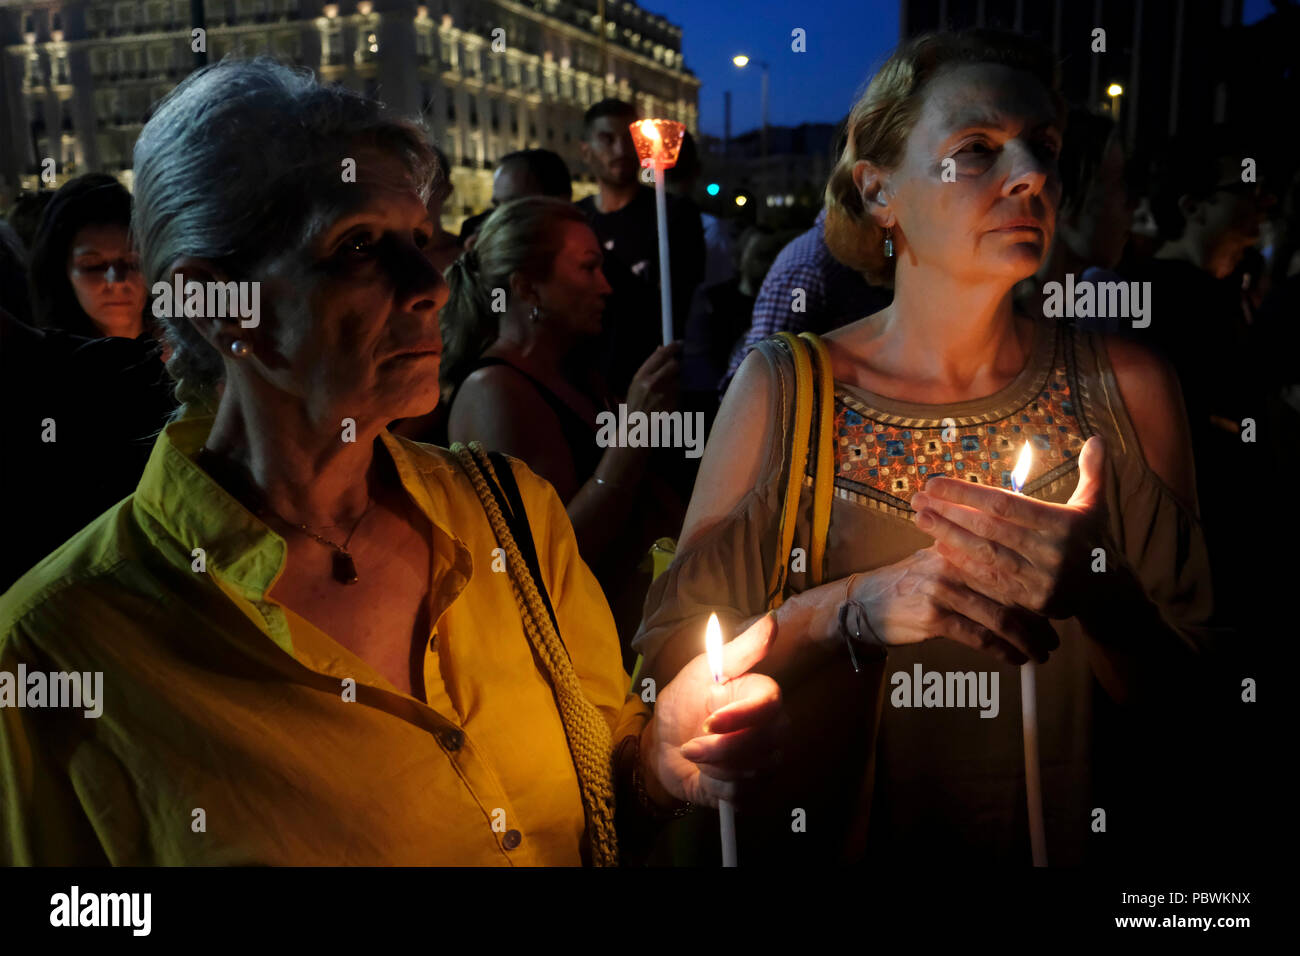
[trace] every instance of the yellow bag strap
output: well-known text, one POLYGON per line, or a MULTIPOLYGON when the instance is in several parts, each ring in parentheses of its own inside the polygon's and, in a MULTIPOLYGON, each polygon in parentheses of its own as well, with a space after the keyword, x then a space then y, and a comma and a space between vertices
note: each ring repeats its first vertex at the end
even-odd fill
POLYGON ((774 610, 783 603, 785 584, 795 530, 801 486, 807 462, 814 390, 813 372, 807 349, 793 333, 781 331, 778 335, 792 352, 795 366, 795 387, 792 434, 787 485, 782 505, 780 535, 768 591, 768 610, 774 610))
POLYGON ((804 331, 800 336, 808 345, 812 352, 816 367, 816 383, 818 416, 816 438, 814 475, 814 490, 810 549, 809 584, 814 588, 822 583, 825 564, 825 550, 829 526, 834 477, 833 403, 834 397, 833 379, 828 351, 817 335, 804 331))

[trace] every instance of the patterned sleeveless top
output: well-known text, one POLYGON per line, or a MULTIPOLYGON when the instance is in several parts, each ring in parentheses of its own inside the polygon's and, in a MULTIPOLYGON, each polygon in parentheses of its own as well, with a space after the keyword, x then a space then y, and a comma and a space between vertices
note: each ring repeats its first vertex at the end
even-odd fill
POLYGON ((935 474, 1010 489, 1012 471, 1026 442, 1031 446, 1033 458, 1025 493, 1053 482, 1077 466, 1077 456, 1091 432, 1074 400, 1080 388, 1069 350, 1065 348, 1066 328, 1045 326, 1037 328, 1029 360, 1022 372, 1002 391, 977 401, 939 406, 904 403, 837 382, 835 396, 836 493, 845 500, 897 513, 910 511, 911 497, 935 474))
MULTIPOLYGON (((1212 607, 1208 559, 1198 522, 1148 466, 1124 404, 1103 338, 1060 323, 1038 322, 1025 366, 1001 391, 974 400, 940 405, 903 402, 836 381, 834 410, 836 476, 825 545, 823 582, 847 582, 851 575, 897 564, 934 543, 913 521, 912 497, 932 473, 1006 488, 1022 447, 1029 441, 1034 458, 1023 492, 1041 501, 1064 503, 1078 486, 1078 453, 1094 433, 1107 442, 1102 475, 1109 535, 1147 593, 1191 647, 1202 641, 1212 607)), ((825 666, 789 684, 789 697, 810 714, 832 709, 834 722, 808 729, 800 739, 799 803, 828 822, 824 835, 789 834, 788 817, 774 816, 754 834, 740 830, 751 858, 831 861, 841 854, 888 863, 921 859, 1023 866, 1029 859, 1017 666, 952 640, 891 646, 885 659, 866 662, 856 674, 844 653, 827 656, 825 666), (997 719, 986 719, 970 707, 902 707, 892 698, 899 673, 919 684, 918 670, 946 674, 987 673, 1001 707, 997 719)), ((696 656, 708 614, 717 612, 725 631, 766 610, 773 562, 790 560, 790 593, 811 588, 811 570, 795 551, 778 555, 789 466, 795 364, 781 339, 767 339, 757 345, 768 379, 768 407, 751 409, 769 422, 759 477, 729 514, 684 547, 650 589, 635 649, 645 654, 643 673, 665 682, 696 656)), ((1100 645, 1073 618, 1051 622, 1062 643, 1036 672, 1047 840, 1053 865, 1074 865, 1104 852, 1085 823, 1103 796, 1093 785, 1094 759, 1116 741, 1094 731, 1093 708, 1112 706, 1099 688, 1095 660, 1119 660, 1116 641, 1136 647, 1149 639, 1144 622, 1100 645)), ((806 559, 812 538, 813 487, 805 468, 793 543, 806 559)))

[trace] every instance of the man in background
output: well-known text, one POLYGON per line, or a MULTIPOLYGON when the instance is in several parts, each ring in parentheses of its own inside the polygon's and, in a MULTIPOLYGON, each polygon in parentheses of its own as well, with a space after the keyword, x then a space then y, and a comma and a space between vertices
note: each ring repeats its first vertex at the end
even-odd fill
POLYGON ((462 224, 460 239, 462 247, 497 206, 514 199, 532 196, 548 196, 562 199, 567 202, 572 200, 571 176, 563 158, 548 149, 529 149, 509 153, 500 159, 494 172, 492 198, 492 208, 470 217, 462 224))
MULTIPOLYGON (((615 393, 624 394, 635 372, 661 342, 660 285, 655 189, 640 182, 640 166, 629 126, 639 118, 630 103, 607 98, 593 105, 585 114, 580 154, 598 182, 598 192, 576 204, 584 211, 603 248, 605 276, 613 291, 607 302, 599 362, 608 384, 615 393)), ((674 341, 683 339, 694 291, 703 279, 706 251, 699 211, 676 196, 667 196, 667 211, 672 292, 674 341)))

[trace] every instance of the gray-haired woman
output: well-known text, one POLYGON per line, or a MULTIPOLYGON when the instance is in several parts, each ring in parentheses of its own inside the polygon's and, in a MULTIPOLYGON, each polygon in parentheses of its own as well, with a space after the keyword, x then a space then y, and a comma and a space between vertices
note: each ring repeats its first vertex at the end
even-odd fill
POLYGON ((499 458, 495 472, 467 449, 454 453, 391 436, 387 422, 428 412, 438 400, 439 323, 447 288, 422 251, 433 230, 427 206, 433 160, 419 129, 386 116, 376 103, 266 60, 222 63, 192 75, 161 104, 136 143, 134 222, 147 280, 181 287, 185 298, 160 296, 182 412, 160 435, 138 491, 95 521, 0 597, 0 671, 79 675, 74 696, 64 680, 59 702, 80 710, 3 708, 0 721, 0 861, 31 863, 270 863, 609 864, 619 860, 619 839, 690 803, 746 798, 781 709, 772 680, 744 672, 764 655, 773 630, 765 621, 727 646, 727 683, 716 689, 702 653, 691 674, 659 689, 656 715, 629 691, 610 616, 554 491, 521 463, 499 458), (235 290, 222 315, 208 301, 235 290))

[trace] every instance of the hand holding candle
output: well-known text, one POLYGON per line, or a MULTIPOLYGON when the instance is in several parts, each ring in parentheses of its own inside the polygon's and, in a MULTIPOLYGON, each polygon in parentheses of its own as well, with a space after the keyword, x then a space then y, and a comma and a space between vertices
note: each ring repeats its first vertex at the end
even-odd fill
POLYGON ((769 676, 747 672, 765 656, 776 633, 774 616, 766 615, 728 643, 721 645, 716 675, 707 653, 700 653, 657 695, 653 752, 643 755, 662 787, 676 798, 704 806, 718 806, 725 800, 738 807, 763 789, 762 775, 773 767, 773 753, 782 747, 784 727, 781 693, 775 681, 769 676))
MULTIPOLYGON (((936 538, 936 547, 971 586, 1008 607, 1018 607, 1048 618, 1070 617, 1088 598, 1088 591, 1096 582, 1087 572, 1086 560, 1105 520, 1105 499, 1102 484, 1104 446, 1099 438, 1089 438, 1079 456, 1080 481, 1066 505, 1028 499, 1021 494, 1033 458, 1028 441, 1010 478, 1014 498, 1002 490, 944 478, 934 479, 913 501, 913 507, 928 514, 927 531, 936 538)), ((1032 857, 1037 867, 1047 864, 1038 749, 1036 674, 1032 662, 1021 667, 1022 715, 1032 857)))
POLYGON ((933 478, 913 500, 913 508, 933 520, 924 530, 936 539, 936 547, 972 587, 1006 606, 1018 607, 1050 619, 1071 618, 1102 593, 1098 576, 1089 571, 1093 548, 1103 539, 1106 522, 1106 500, 1103 482, 1105 449, 1101 439, 1094 436, 1085 443, 1079 455, 1079 482, 1067 504, 1036 500, 1013 492, 946 477, 933 478))

